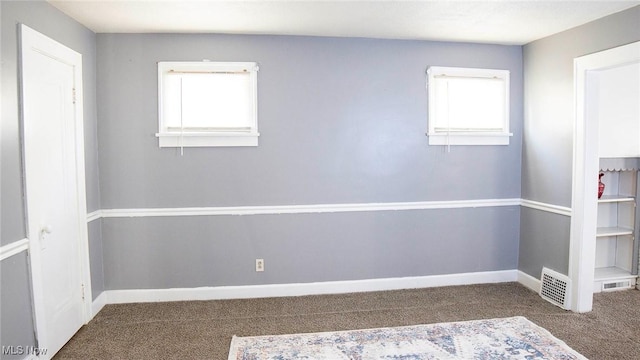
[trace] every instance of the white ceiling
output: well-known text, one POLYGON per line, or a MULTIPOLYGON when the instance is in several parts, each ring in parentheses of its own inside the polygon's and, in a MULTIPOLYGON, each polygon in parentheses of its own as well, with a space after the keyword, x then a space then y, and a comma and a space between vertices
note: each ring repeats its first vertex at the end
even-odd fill
POLYGON ((441 0, 422 1, 380 0, 359 1, 283 0, 259 1, 255 0, 219 1, 213 0, 165 1, 147 0, 47 0, 53 5, 97 33, 209 33, 297 35, 434 40, 521 45, 640 4, 640 0, 565 0, 561 1, 537 0, 477 0, 473 1, 441 0))

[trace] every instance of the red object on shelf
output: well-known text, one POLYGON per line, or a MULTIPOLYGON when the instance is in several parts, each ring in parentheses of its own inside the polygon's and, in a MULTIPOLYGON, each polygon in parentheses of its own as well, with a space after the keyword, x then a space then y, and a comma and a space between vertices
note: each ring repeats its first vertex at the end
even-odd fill
POLYGON ((598 192, 598 198, 599 200, 602 196, 605 188, 605 184, 603 183, 601 179, 604 174, 603 172, 599 173, 598 192))

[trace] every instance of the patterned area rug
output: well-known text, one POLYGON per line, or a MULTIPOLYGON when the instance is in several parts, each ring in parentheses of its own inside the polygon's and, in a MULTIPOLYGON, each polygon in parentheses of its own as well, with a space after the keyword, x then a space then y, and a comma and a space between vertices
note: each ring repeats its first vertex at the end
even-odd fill
POLYGON ((228 360, 273 360, 318 359, 334 360, 345 359, 401 359, 405 360, 442 359, 563 359, 587 359, 547 331, 523 317, 506 318, 388 328, 300 334, 247 337, 233 337, 228 360))

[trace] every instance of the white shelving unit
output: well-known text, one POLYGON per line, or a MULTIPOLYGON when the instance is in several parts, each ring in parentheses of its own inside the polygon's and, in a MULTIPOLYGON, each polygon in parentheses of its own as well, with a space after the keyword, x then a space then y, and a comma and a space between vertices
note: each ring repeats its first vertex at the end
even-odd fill
POLYGON ((596 262, 594 288, 594 292, 630 289, 636 286, 638 276, 637 259, 637 243, 636 245, 638 215, 636 210, 638 189, 638 171, 634 169, 614 169, 604 168, 602 180, 605 185, 605 191, 603 195, 598 201, 598 225, 596 235, 596 262))

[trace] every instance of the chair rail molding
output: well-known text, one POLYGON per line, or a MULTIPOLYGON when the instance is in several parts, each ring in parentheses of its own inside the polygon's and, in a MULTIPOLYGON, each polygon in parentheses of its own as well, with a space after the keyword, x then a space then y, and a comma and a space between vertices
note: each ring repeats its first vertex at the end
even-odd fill
POLYGON ((102 210, 96 210, 87 214, 87 222, 90 222, 102 218, 102 210))
POLYGON ((511 206, 521 206, 521 199, 517 198, 502 199, 459 200, 447 201, 394 202, 382 203, 364 203, 289 205, 243 206, 215 207, 158 208, 128 209, 104 209, 91 212, 87 218, 87 222, 102 218, 152 217, 175 216, 207 216, 252 215, 302 214, 317 213, 384 211, 419 210, 473 208, 511 206))
POLYGON ((509 206, 522 206, 561 215, 566 216, 572 216, 572 208, 525 199, 515 198, 502 199, 457 200, 449 201, 390 202, 386 203, 358 203, 295 205, 236 206, 218 207, 151 208, 113 209, 96 210, 87 215, 87 223, 102 218, 160 217, 191 216, 218 216, 241 215, 266 215, 350 212, 385 211, 424 210, 494 207, 509 206))
POLYGON ((526 199, 521 199, 521 205, 524 207, 535 209, 543 211, 557 214, 567 216, 572 216, 572 208, 562 206, 545 203, 526 199))
POLYGON ((4 260, 12 256, 24 251, 28 250, 29 246, 29 240, 25 238, 0 247, 0 261, 4 260))

